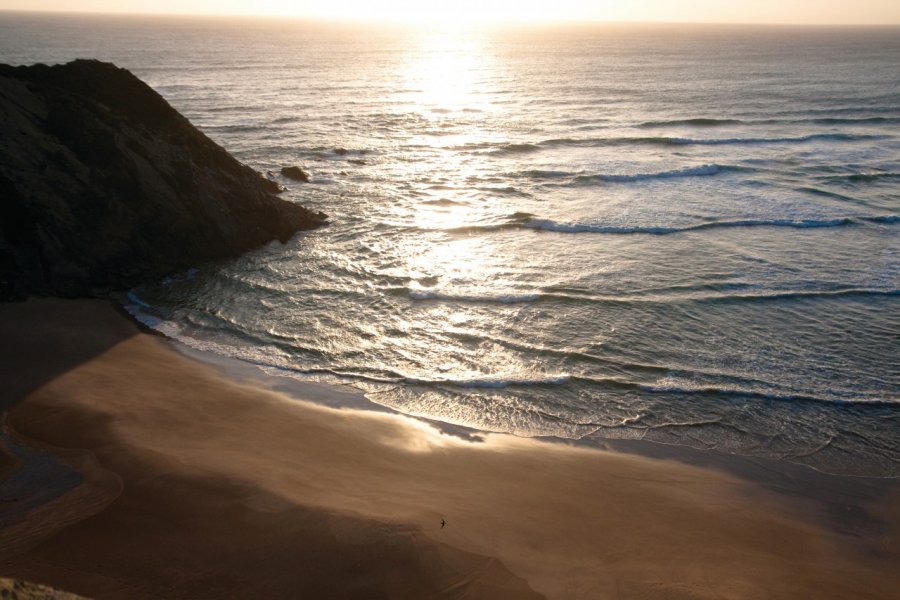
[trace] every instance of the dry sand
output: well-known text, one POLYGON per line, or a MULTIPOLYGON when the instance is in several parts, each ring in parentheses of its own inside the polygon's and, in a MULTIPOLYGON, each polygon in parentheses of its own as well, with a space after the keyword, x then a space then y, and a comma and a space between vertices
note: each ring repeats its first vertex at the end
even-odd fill
MULTIPOLYGON (((800 501, 722 471, 662 460, 488 433, 478 442, 447 435, 422 422, 394 414, 320 406, 227 379, 218 369, 180 354, 164 339, 142 333, 102 301, 35 300, 0 306, 0 403, 15 403, 3 441, 7 456, 0 464, 0 575, 33 581, 94 598, 559 598, 895 598, 900 585, 896 486, 861 508, 871 517, 865 530, 836 529, 800 501)), ((321 387, 307 386, 309 400, 316 400, 321 387)))

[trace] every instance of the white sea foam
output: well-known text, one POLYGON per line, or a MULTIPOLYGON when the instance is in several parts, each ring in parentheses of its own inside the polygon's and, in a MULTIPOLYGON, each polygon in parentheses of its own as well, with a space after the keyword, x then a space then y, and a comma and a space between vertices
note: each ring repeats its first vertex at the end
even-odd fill
POLYGON ((893 80, 895 29, 829 31, 827 45, 816 32, 753 28, 684 41, 679 32, 637 35, 629 27, 492 37, 429 54, 403 35, 373 36, 298 23, 282 28, 240 23, 240 46, 230 34, 209 38, 209 27, 179 28, 88 18, 91 27, 71 28, 64 21, 9 15, 0 20, 0 53, 11 63, 67 62, 66 38, 87 53, 133 70, 238 159, 262 172, 300 164, 315 174, 317 185, 293 185, 281 196, 332 215, 328 227, 202 270, 194 279, 171 276, 167 284, 138 289, 127 301, 143 322, 197 347, 305 376, 349 380, 397 409, 506 431, 568 435, 643 431, 666 443, 698 443, 735 452, 758 452, 778 442, 777 457, 839 448, 867 472, 898 473, 900 439, 896 366, 900 272, 896 239, 900 109, 893 80), (470 67, 463 85, 448 91, 446 68, 458 51, 470 67), (779 94, 759 93, 772 83, 759 64, 779 64, 779 94), (810 83, 826 64, 829 78, 810 83))

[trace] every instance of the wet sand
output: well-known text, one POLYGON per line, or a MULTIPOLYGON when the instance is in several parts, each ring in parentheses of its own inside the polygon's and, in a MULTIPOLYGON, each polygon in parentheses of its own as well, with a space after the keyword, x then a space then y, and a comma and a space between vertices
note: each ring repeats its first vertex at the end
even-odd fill
MULTIPOLYGON (((866 527, 837 527, 796 494, 785 494, 733 472, 666 459, 490 434, 466 439, 417 420, 390 413, 328 407, 226 377, 221 370, 177 352, 167 340, 143 333, 103 301, 36 300, 0 306, 0 403, 12 407, 3 439, 5 457, 0 462, 0 576, 29 580, 93 598, 674 598, 892 598, 900 586, 900 496, 892 483, 852 508, 866 514, 866 527)), ((300 397, 333 405, 335 390, 297 383, 300 397)))

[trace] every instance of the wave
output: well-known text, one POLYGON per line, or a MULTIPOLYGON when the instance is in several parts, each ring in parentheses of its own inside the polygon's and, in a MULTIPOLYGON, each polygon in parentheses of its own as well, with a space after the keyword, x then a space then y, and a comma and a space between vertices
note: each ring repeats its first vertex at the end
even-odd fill
POLYGON ((296 155, 312 158, 316 160, 349 160, 345 157, 355 155, 367 155, 377 152, 373 149, 364 147, 354 148, 319 146, 280 146, 264 147, 265 150, 289 150, 296 155))
MULTIPOLYGON (((253 106, 245 103, 240 105, 222 104, 207 105, 203 107, 203 112, 208 113, 228 113, 232 112, 243 115, 250 113, 267 113, 271 108, 265 105, 253 106)), ((168 88, 165 86, 154 87, 158 92, 168 88)))
POLYGON ((474 234, 513 229, 530 229, 570 234, 597 234, 628 235, 632 234, 665 235, 719 228, 774 227, 781 227, 801 229, 837 227, 854 225, 863 221, 885 223, 892 223, 896 220, 894 215, 862 217, 843 217, 831 219, 750 219, 727 221, 715 221, 683 226, 608 225, 589 223, 568 223, 547 219, 539 219, 524 213, 517 213, 508 217, 508 222, 482 225, 467 225, 445 229, 425 229, 429 231, 440 231, 453 234, 474 234))
POLYGON ((411 376, 390 369, 379 372, 363 372, 326 367, 310 368, 303 368, 269 365, 263 365, 288 373, 292 373, 300 375, 327 375, 379 384, 404 384, 420 386, 453 386, 463 388, 475 388, 500 389, 516 386, 557 386, 567 384, 573 376, 566 374, 560 374, 544 376, 520 377, 491 376, 466 378, 442 377, 431 378, 411 376))
POLYGON ((900 123, 900 117, 873 117, 851 118, 844 118, 825 117, 798 121, 801 122, 809 122, 817 124, 830 125, 843 125, 866 124, 896 124, 900 123))
POLYGON ((598 234, 621 235, 641 234, 650 235, 665 235, 722 228, 777 227, 797 229, 828 228, 860 225, 864 223, 892 224, 900 222, 900 215, 891 214, 879 215, 861 215, 820 219, 816 218, 798 219, 741 219, 721 221, 713 221, 683 225, 617 225, 597 223, 570 223, 541 218, 526 212, 517 212, 507 216, 505 222, 465 225, 448 228, 422 228, 414 226, 392 225, 418 231, 441 232, 451 234, 475 234, 518 229, 528 229, 569 234, 598 234))
POLYGON ((878 182, 884 180, 900 179, 900 173, 894 172, 874 172, 870 173, 857 173, 845 175, 833 176, 828 176, 821 178, 827 181, 842 182, 865 183, 878 182))
POLYGON ((457 201, 449 199, 443 198, 441 199, 425 200, 420 203, 424 205, 441 206, 463 206, 467 204, 466 202, 457 201))
POLYGON ((859 135, 839 133, 831 134, 812 134, 803 136, 789 137, 754 138, 697 139, 689 138, 671 138, 673 144, 684 144, 715 145, 724 144, 761 144, 784 143, 804 143, 814 141, 857 141, 877 139, 881 139, 881 136, 867 135, 859 135))
POLYGON ((499 187, 492 187, 485 186, 476 188, 479 191, 497 195, 524 198, 531 198, 532 194, 514 187, 513 186, 499 187))
POLYGON ((682 126, 705 127, 713 127, 731 125, 740 125, 744 126, 753 125, 798 124, 839 125, 894 124, 900 123, 900 117, 892 117, 881 116, 877 117, 826 117, 791 119, 750 119, 712 118, 690 118, 650 121, 642 122, 636 126, 640 128, 657 128, 682 126))
POLYGON ((457 293, 408 288, 404 286, 384 289, 389 293, 419 301, 436 301, 467 303, 521 303, 544 302, 633 304, 641 303, 718 302, 737 302, 770 301, 797 299, 820 299, 858 297, 888 297, 900 295, 900 290, 883 288, 798 289, 767 289, 757 290, 716 286, 691 286, 690 290, 680 293, 664 289, 647 293, 639 292, 613 295, 575 294, 557 290, 538 290, 525 293, 457 293))
POLYGON ((232 133, 250 133, 262 131, 266 129, 266 125, 258 124, 231 124, 227 125, 209 125, 204 128, 209 131, 232 133))
POLYGON ((536 169, 529 170, 515 173, 508 173, 507 176, 516 177, 522 177, 534 179, 555 179, 578 176, 578 173, 566 171, 536 169))
POLYGON ((776 300, 791 299, 835 298, 846 297, 875 296, 895 296, 900 295, 900 290, 894 289, 881 289, 851 288, 836 290, 806 290, 768 291, 756 293, 713 295, 707 295, 696 299, 700 300, 727 301, 776 300))
POLYGON ((479 302, 502 303, 520 303, 538 301, 543 295, 539 293, 523 294, 477 295, 479 294, 450 294, 439 292, 432 292, 420 290, 409 290, 408 294, 411 299, 418 300, 440 300, 454 302, 479 302))
POLYGON ((690 126, 711 127, 727 125, 741 124, 745 122, 737 119, 701 118, 688 118, 684 119, 680 119, 653 121, 642 122, 638 127, 654 127, 681 126, 685 125, 690 126))
POLYGON ((126 296, 136 307, 143 308, 151 308, 150 305, 145 302, 132 290, 127 292, 126 296))
POLYGON ((566 147, 611 147, 636 145, 674 146, 697 145, 742 145, 804 143, 819 141, 850 142, 883 139, 885 136, 877 135, 841 133, 818 133, 799 136, 778 137, 700 138, 660 136, 635 136, 588 138, 555 138, 534 143, 526 142, 505 143, 499 144, 492 142, 477 143, 454 147, 460 150, 472 150, 500 156, 512 154, 533 153, 547 148, 566 147))
POLYGON ((630 174, 612 174, 582 175, 576 176, 573 182, 576 185, 583 185, 604 182, 614 183, 619 182, 631 182, 658 179, 663 179, 683 177, 695 177, 708 176, 753 170, 749 168, 730 165, 707 164, 695 167, 689 167, 661 172, 630 174))
POLYGON ((278 125, 290 123, 304 122, 305 118, 299 116, 293 115, 289 116, 278 117, 272 120, 270 123, 278 125))
POLYGON ((880 106, 864 105, 858 106, 847 106, 839 107, 833 106, 826 108, 818 108, 804 107, 802 111, 792 110, 774 111, 771 114, 804 118, 809 118, 808 115, 824 115, 816 118, 829 118, 836 114, 845 115, 849 115, 861 113, 867 113, 896 114, 900 113, 900 105, 884 105, 880 106))
POLYGON ((321 368, 301 368, 264 365, 288 373, 293 373, 301 375, 327 375, 379 384, 404 384, 422 386, 453 386, 463 388, 476 388, 499 389, 515 386, 556 386, 563 385, 569 382, 571 376, 566 374, 529 377, 506 377, 502 376, 492 377, 457 378, 425 378, 406 375, 393 371, 385 371, 381 374, 352 371, 325 367, 321 368))
POLYGON ((727 221, 716 221, 678 227, 674 226, 617 226, 593 224, 562 223, 548 219, 532 219, 522 224, 523 227, 563 233, 594 233, 617 234, 648 234, 661 235, 716 228, 745 227, 779 227, 802 228, 837 227, 855 224, 855 220, 848 217, 833 219, 750 219, 727 221))
POLYGON ((688 380, 682 384, 663 381, 655 382, 646 382, 626 380, 608 377, 598 377, 584 374, 570 376, 571 383, 618 388, 656 394, 748 397, 768 401, 782 401, 864 405, 869 406, 891 406, 896 407, 900 399, 887 399, 882 395, 875 396, 868 394, 845 394, 829 391, 817 395, 790 390, 764 389, 754 386, 752 380, 736 379, 731 383, 698 382, 694 384, 688 380))
POLYGON ((688 380, 682 384, 663 381, 653 383, 581 374, 569 376, 569 381, 574 384, 610 387, 656 394, 748 397, 768 401, 810 402, 836 404, 848 404, 872 406, 889 406, 896 407, 900 401, 900 396, 896 399, 886 399, 883 395, 855 394, 826 391, 823 395, 798 392, 791 390, 761 389, 753 385, 753 380, 738 378, 731 383, 698 382, 694 384, 688 380))
POLYGON ((702 395, 747 397, 770 401, 812 402, 838 404, 865 404, 871 406, 897 406, 897 401, 887 400, 880 396, 876 397, 859 395, 847 396, 836 394, 830 397, 826 397, 787 391, 781 392, 756 390, 751 388, 731 387, 724 387, 712 385, 683 386, 675 385, 657 385, 642 384, 635 386, 643 392, 683 395, 702 395))
POLYGON ((814 187, 806 186, 808 187, 798 187, 794 190, 801 192, 835 199, 848 202, 870 206, 868 202, 842 194, 814 187))
POLYGON ((563 374, 543 377, 525 378, 506 378, 502 377, 474 378, 470 379, 462 378, 432 379, 404 378, 404 382, 416 385, 451 385, 466 388, 483 388, 500 389, 513 386, 558 385, 564 385, 571 379, 570 375, 563 374))
POLYGON ((609 146, 632 145, 661 145, 666 146, 679 145, 741 145, 760 144, 803 143, 815 141, 859 141, 880 139, 884 136, 838 133, 822 133, 800 136, 782 137, 725 138, 652 137, 578 138, 562 138, 543 141, 539 145, 544 147, 567 146, 609 146))
POLYGON ((507 143, 509 144, 504 144, 489 153, 497 155, 512 154, 516 154, 537 152, 541 149, 538 145, 529 143, 507 143))
POLYGON ((698 166, 681 168, 657 172, 626 174, 611 173, 589 174, 566 171, 535 169, 517 172, 508 173, 504 176, 516 178, 526 178, 540 180, 554 180, 570 178, 571 182, 563 185, 589 185, 599 183, 620 183, 659 179, 712 176, 722 174, 741 172, 752 172, 754 168, 735 165, 719 164, 705 164, 698 166))

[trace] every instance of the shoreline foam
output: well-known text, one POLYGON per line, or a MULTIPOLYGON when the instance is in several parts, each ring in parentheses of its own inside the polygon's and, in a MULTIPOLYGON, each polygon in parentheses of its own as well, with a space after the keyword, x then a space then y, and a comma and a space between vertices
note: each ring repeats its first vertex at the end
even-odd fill
MULTIPOLYGON (((165 339, 139 333, 105 302, 42 300, 0 307, 0 331, 5 335, 28 332, 21 352, 4 347, 5 378, 16 369, 34 376, 10 416, 16 431, 38 443, 92 452, 100 465, 123 479, 123 493, 102 512, 47 537, 39 545, 0 562, 0 573, 99 598, 213 597, 371 597, 596 598, 616 595, 667 598, 888 598, 900 582, 898 571, 896 485, 858 503, 873 519, 842 532, 795 500, 719 470, 632 455, 487 433, 477 442, 443 434, 430 425, 398 415, 316 405, 226 379, 220 371, 174 351, 165 339), (59 350, 40 363, 31 350, 55 341, 59 350)), ((297 387, 309 400, 324 392, 306 385, 297 387)))

